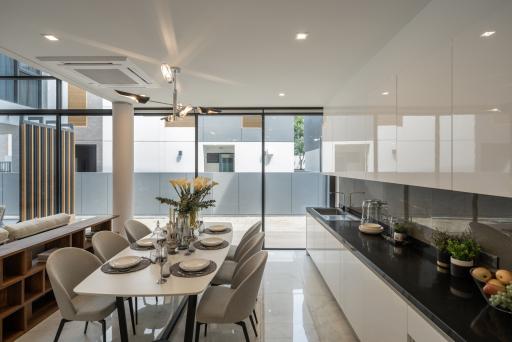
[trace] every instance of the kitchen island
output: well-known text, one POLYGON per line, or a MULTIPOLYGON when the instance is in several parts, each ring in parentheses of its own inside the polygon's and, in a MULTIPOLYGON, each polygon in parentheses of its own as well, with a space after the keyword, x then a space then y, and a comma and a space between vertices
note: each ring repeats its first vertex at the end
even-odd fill
POLYGON ((448 273, 439 272, 436 266, 433 247, 418 242, 402 247, 395 247, 379 235, 375 236, 364 234, 358 231, 359 221, 327 221, 313 208, 307 208, 307 250, 341 308, 361 341, 470 341, 512 341, 512 316, 498 311, 488 306, 471 279, 459 279, 451 277, 448 273))

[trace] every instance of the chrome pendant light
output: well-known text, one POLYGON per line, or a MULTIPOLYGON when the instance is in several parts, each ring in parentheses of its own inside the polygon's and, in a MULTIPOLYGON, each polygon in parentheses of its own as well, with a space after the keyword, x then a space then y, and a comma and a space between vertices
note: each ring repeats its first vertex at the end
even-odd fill
POLYGON ((180 71, 180 68, 175 66, 171 66, 165 63, 161 65, 161 72, 164 78, 168 83, 172 84, 172 113, 163 119, 169 122, 174 122, 179 118, 183 118, 192 111, 196 110, 198 114, 215 114, 220 112, 219 110, 212 108, 199 107, 195 107, 191 105, 185 105, 178 103, 177 96, 177 75, 180 71))

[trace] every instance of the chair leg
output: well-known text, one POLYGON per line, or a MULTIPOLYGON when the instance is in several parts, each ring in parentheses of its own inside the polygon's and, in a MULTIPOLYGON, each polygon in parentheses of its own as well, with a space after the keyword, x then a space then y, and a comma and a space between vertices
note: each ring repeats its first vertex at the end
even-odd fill
POLYGON ((240 322, 235 323, 241 326, 243 330, 246 342, 250 342, 250 340, 246 325, 244 321, 240 321, 240 322))
POLYGON ((102 330, 103 342, 107 342, 106 337, 106 322, 103 318, 103 320, 99 321, 100 322, 102 326, 102 330))
POLYGON ((85 323, 84 334, 86 334, 87 333, 88 325, 89 322, 87 320, 85 323))
POLYGON ((135 314, 135 322, 137 326, 138 323, 138 298, 136 297, 134 297, 135 314))
POLYGON ((205 328, 204 335, 206 338, 207 335, 207 331, 208 325, 209 324, 205 323, 205 328))
POLYGON ((158 296, 155 296, 156 303, 158 306, 159 302, 158 296))
POLYGON ((260 324, 259 323, 256 313, 256 311, 254 308, 253 310, 253 314, 256 324, 260 324))
POLYGON ((133 334, 136 335, 135 321, 134 317, 133 302, 131 297, 129 297, 128 300, 131 321, 133 334))
POLYGON ((62 331, 65 324, 65 323, 69 322, 69 321, 65 319, 61 319, 57 332, 54 339, 54 342, 56 342, 58 341, 62 331))
POLYGON ((202 323, 196 322, 195 340, 195 342, 198 342, 199 341, 199 337, 201 324, 202 323))
POLYGON ((258 337, 258 336, 255 324, 254 323, 253 317, 250 314, 249 316, 250 322, 251 324, 256 337, 258 337))

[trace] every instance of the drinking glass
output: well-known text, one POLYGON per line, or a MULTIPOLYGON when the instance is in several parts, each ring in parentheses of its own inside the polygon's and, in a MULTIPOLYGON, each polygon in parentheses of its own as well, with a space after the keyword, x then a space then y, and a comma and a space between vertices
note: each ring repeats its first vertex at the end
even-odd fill
POLYGON ((160 267, 160 278, 157 282, 157 284, 163 284, 167 282, 167 279, 163 277, 163 268, 166 263, 168 259, 167 254, 167 248, 164 246, 162 246, 158 251, 157 262, 159 263, 160 267))

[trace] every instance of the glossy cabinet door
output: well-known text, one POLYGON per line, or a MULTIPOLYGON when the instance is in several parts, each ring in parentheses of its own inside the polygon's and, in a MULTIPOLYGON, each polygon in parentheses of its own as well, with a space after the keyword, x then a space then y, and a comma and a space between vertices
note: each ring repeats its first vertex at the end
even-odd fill
POLYGON ((339 304, 340 301, 340 278, 342 266, 341 261, 341 251, 342 245, 329 231, 325 230, 325 257, 324 262, 325 266, 324 273, 324 278, 333 296, 339 304))
POLYGON ((500 0, 477 1, 473 0, 432 0, 360 69, 345 83, 325 106, 324 147, 326 151, 321 158, 326 158, 324 171, 338 176, 500 196, 512 197, 512 118, 511 95, 512 73, 512 2, 500 0))
POLYGON ((364 295, 366 310, 363 325, 364 334, 361 340, 370 342, 393 341, 407 341, 407 305, 403 299, 398 295, 385 283, 380 279, 369 269, 364 266, 365 270, 364 295))
POLYGON ((474 20, 469 20, 458 30, 453 39, 453 102, 454 106, 453 125, 453 190, 464 191, 511 197, 512 193, 512 60, 512 1, 485 1, 473 3, 465 11, 468 16, 472 15, 474 20))
POLYGON ((361 341, 364 341, 364 336, 366 336, 364 329, 364 325, 365 315, 368 310, 373 310, 373 308, 368 306, 368 304, 365 299, 364 283, 365 279, 365 270, 363 264, 351 253, 349 252, 344 254, 343 263, 342 284, 342 296, 341 300, 343 304, 342 309, 350 323, 353 329, 361 341))
POLYGON ((306 237, 306 243, 307 251, 310 256, 317 267, 319 267, 320 260, 320 256, 321 252, 320 253, 322 230, 324 229, 316 219, 315 219, 308 213, 306 216, 306 228, 307 232, 306 237))
POLYGON ((451 340, 447 338, 440 332, 435 328, 414 309, 409 306, 407 310, 407 329, 408 337, 409 341, 416 342, 446 342, 451 340))

